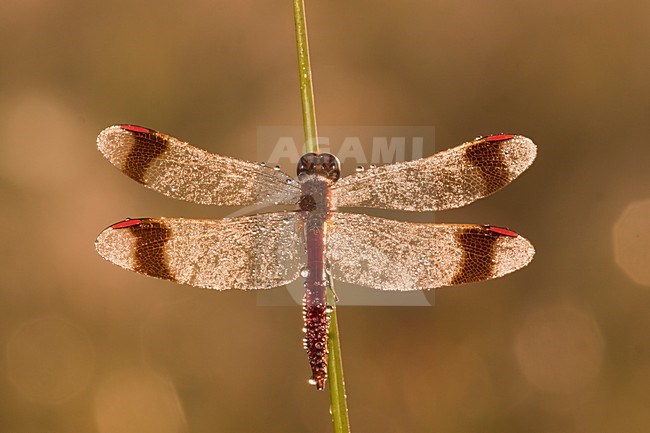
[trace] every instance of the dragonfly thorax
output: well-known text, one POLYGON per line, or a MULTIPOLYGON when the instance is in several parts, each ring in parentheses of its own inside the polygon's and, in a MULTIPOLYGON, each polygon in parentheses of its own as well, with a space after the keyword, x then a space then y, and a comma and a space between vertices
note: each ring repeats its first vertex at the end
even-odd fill
POLYGON ((318 154, 314 153, 307 153, 300 158, 297 167, 297 173, 299 180, 308 175, 318 175, 324 177, 333 183, 337 181, 340 177, 340 164, 338 158, 334 155, 327 153, 318 154))
POLYGON ((310 212, 313 219, 320 221, 325 218, 328 212, 334 209, 330 186, 332 182, 327 178, 321 175, 309 174, 306 173, 299 177, 301 185, 301 195, 298 203, 300 210, 310 212))

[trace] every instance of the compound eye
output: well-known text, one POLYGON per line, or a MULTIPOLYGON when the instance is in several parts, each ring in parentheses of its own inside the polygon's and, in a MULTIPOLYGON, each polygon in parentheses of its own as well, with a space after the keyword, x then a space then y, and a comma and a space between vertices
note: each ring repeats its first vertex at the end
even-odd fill
POLYGON ((321 155, 323 159, 324 162, 331 166, 338 167, 339 163, 337 157, 332 154, 326 153, 321 155))
POLYGON ((323 163, 322 164, 323 170, 327 175, 329 179, 334 181, 338 180, 340 176, 339 165, 338 159, 332 154, 327 153, 321 155, 323 159, 323 163))
POLYGON ((314 153, 307 153, 302 156, 299 161, 297 165, 297 174, 299 175, 306 172, 313 170, 314 164, 314 158, 318 156, 314 153))

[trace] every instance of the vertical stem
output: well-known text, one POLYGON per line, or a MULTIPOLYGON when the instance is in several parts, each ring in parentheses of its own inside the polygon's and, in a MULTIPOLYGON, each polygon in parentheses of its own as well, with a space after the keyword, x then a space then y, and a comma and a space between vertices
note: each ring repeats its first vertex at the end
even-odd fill
POLYGON ((298 60, 299 74, 302 108, 306 153, 318 153, 317 129, 316 122, 314 104, 313 89, 306 22, 304 10, 304 4, 303 0, 293 0, 296 41, 298 60))
MULTIPOLYGON (((303 0, 294 0, 293 5, 299 73, 305 142, 305 149, 307 153, 311 152, 318 153, 317 128, 314 105, 313 88, 306 23, 303 0)), ((350 431, 342 362, 335 301, 332 290, 328 290, 328 303, 332 309, 330 316, 330 326, 328 334, 328 348, 329 354, 328 369, 330 393, 331 411, 335 433, 349 433, 350 431)), ((328 275, 330 288, 333 289, 333 283, 328 275)))
POLYGON ((344 379, 340 344, 337 319, 336 304, 333 294, 333 282, 328 273, 330 288, 328 295, 328 304, 332 309, 330 316, 330 327, 328 335, 328 348, 329 354, 328 369, 330 393, 331 411, 335 433, 349 433, 350 429, 348 415, 347 398, 344 379))

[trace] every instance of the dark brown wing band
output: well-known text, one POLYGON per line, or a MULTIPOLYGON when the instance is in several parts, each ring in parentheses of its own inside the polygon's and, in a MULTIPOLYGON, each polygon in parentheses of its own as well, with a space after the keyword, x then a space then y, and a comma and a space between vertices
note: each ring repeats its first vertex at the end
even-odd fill
POLYGON ((494 264, 496 242, 499 235, 491 232, 486 232, 481 228, 467 228, 460 231, 455 235, 456 241, 463 252, 463 254, 458 272, 453 277, 450 283, 452 285, 461 284, 466 282, 486 280, 490 278, 494 264), (482 254, 475 254, 478 250, 482 254))
POLYGON ((145 219, 131 219, 110 226, 114 229, 125 229, 129 230, 135 239, 135 245, 133 270, 148 275, 164 279, 175 281, 176 279, 169 267, 166 255, 166 244, 171 236, 171 230, 161 221, 145 219))
POLYGON ((513 179, 508 170, 508 166, 503 156, 502 147, 499 141, 490 141, 486 140, 484 144, 480 145, 468 146, 465 155, 470 164, 478 169, 479 173, 483 179, 482 185, 484 186, 482 195, 487 196, 497 191, 507 185, 513 179))
POLYGON ((145 183, 145 174, 154 160, 162 155, 169 148, 168 141, 153 131, 145 128, 128 125, 122 125, 122 128, 130 131, 133 135, 133 144, 126 157, 123 169, 124 173, 133 179, 141 183, 145 183))

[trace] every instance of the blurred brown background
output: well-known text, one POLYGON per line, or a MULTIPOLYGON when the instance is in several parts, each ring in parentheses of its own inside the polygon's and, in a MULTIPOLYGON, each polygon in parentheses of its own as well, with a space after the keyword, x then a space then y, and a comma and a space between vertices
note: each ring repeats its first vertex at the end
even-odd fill
MULTIPOLYGON (((437 149, 445 149, 482 134, 511 130, 531 137, 539 146, 539 158, 529 171, 502 192, 466 208, 436 215, 437 221, 491 223, 514 228, 533 241, 538 255, 529 267, 503 279, 438 291, 433 308, 343 307, 339 313, 353 431, 382 432, 647 432, 650 428, 650 169, 650 26, 650 3, 637 1, 525 2, 501 0, 466 2, 393 1, 307 2, 318 118, 322 125, 435 125, 437 149)), ((301 311, 296 307, 256 307, 255 293, 206 291, 143 277, 108 264, 94 252, 93 242, 100 229, 127 216, 221 217, 232 211, 177 202, 137 185, 109 165, 95 148, 95 137, 102 128, 122 121, 149 126, 224 155, 255 160, 257 126, 301 123, 291 1, 200 1, 176 2, 3 0, 0 4, 0 267, 0 433, 299 432, 329 432, 328 396, 307 385, 308 365, 301 344, 301 311)))

